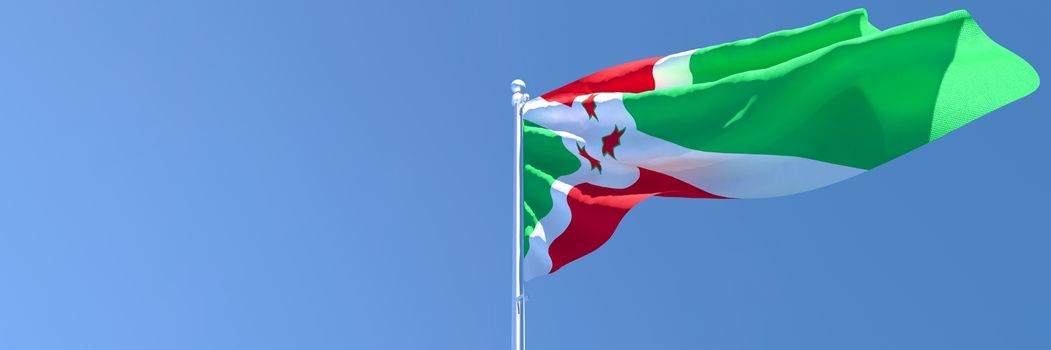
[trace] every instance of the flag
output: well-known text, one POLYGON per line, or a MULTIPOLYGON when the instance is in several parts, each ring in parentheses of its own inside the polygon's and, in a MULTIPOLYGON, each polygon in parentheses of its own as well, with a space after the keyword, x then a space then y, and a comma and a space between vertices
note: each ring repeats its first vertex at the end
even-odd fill
POLYGON ((983 115, 1035 91, 1040 78, 1028 63, 990 39, 965 10, 881 30, 869 24, 865 10, 854 10, 803 28, 772 33, 761 37, 622 64, 592 74, 529 101, 523 107, 523 266, 525 279, 552 273, 598 248, 608 240, 625 214, 635 205, 651 196, 726 199, 763 198, 788 195, 819 188, 863 173, 934 140, 983 115))

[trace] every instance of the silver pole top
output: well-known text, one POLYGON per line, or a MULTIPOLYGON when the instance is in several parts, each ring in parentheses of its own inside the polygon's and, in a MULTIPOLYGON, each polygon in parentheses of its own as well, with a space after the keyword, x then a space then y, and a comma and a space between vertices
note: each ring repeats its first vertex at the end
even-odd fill
POLYGON ((530 97, 527 93, 524 92, 526 85, 524 81, 520 79, 514 79, 511 84, 511 89, 513 93, 512 100, 512 104, 517 110, 521 108, 530 97))
POLYGON ((526 85, 524 81, 520 79, 514 79, 511 84, 511 88, 512 92, 516 92, 514 93, 521 92, 526 86, 526 85))

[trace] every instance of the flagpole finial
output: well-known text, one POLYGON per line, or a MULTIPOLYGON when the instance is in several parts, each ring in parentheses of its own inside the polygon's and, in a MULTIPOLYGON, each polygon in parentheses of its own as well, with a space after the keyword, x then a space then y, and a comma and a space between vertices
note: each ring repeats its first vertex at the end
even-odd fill
POLYGON ((514 107, 519 108, 529 99, 529 94, 524 92, 526 85, 524 81, 520 79, 514 79, 511 84, 511 89, 513 93, 512 99, 512 103, 514 107))

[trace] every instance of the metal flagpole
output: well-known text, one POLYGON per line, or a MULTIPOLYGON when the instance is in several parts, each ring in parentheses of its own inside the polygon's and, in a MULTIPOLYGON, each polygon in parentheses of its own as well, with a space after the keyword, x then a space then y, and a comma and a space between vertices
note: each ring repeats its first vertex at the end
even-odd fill
POLYGON ((515 317, 514 322, 514 350, 525 350, 525 297, 522 274, 522 249, 523 245, 522 222, 522 201, 521 197, 522 185, 522 107, 530 96, 524 92, 525 84, 521 79, 515 79, 512 83, 512 103, 515 109, 515 173, 514 177, 515 187, 514 194, 514 283, 514 301, 513 312, 515 317))

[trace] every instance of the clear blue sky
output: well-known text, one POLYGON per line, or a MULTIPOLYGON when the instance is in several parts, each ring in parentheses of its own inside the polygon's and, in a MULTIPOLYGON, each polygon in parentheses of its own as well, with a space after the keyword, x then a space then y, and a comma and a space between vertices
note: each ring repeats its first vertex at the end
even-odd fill
MULTIPOLYGON (((511 141, 510 79, 524 78, 534 96, 609 65, 805 25, 850 9, 867 6, 874 24, 883 28, 965 7, 990 36, 1048 74, 1047 7, 1031 1, 962 1, 952 6, 918 1, 725 2, 691 1, 574 2, 370 3, 359 1, 35 1, 0 3, 0 349, 501 349, 510 346, 511 141)), ((529 346, 539 349, 1051 349, 1051 230, 1049 226, 1049 103, 1045 88, 938 141, 858 178, 811 193, 770 200, 716 201, 659 198, 636 207, 607 246, 555 274, 529 283, 529 346)))

